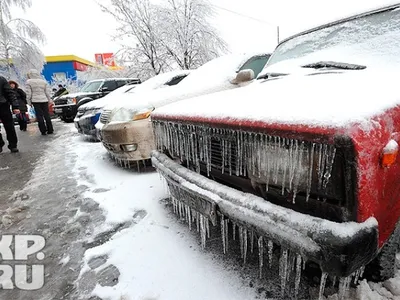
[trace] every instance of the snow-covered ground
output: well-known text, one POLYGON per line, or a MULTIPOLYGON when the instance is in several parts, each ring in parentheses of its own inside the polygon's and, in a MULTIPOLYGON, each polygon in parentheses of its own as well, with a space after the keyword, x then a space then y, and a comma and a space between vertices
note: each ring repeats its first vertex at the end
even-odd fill
MULTIPOLYGON (((71 141, 74 145, 73 150, 77 156, 74 172, 80 184, 90 187, 84 196, 97 201, 107 217, 102 227, 97 228, 97 234, 106 231, 118 224, 128 221, 132 221, 128 227, 117 232, 105 243, 87 250, 85 254, 81 275, 90 270, 89 263, 95 257, 106 257, 106 262, 93 271, 99 272, 111 264, 117 267, 120 274, 117 285, 112 286, 102 286, 98 284, 91 295, 104 299, 156 300, 217 299, 258 299, 268 297, 268 293, 262 295, 259 288, 252 285, 242 273, 243 269, 235 267, 235 261, 220 258, 214 251, 202 250, 200 239, 177 219, 163 201, 168 195, 164 184, 157 173, 150 171, 139 173, 117 167, 109 157, 100 143, 90 143, 75 135, 71 141), (86 176, 82 179, 79 170, 86 169, 86 176)), ((400 299, 400 271, 395 278, 383 283, 369 283, 364 280, 358 288, 350 290, 349 299, 362 300, 400 299)), ((318 289, 310 287, 310 292, 303 293, 300 299, 310 299, 318 295, 318 289)), ((270 283, 264 279, 265 290, 277 290, 276 281, 270 283)), ((325 299, 334 300, 338 298, 335 293, 325 299)))

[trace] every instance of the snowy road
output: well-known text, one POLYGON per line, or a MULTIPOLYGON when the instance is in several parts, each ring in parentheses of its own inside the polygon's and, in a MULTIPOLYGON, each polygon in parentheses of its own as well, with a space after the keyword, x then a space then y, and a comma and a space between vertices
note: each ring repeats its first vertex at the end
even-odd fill
MULTIPOLYGON (((232 244, 229 255, 222 255, 222 245, 217 229, 213 230, 206 249, 202 250, 199 235, 195 229, 191 230, 173 214, 168 202, 166 189, 158 175, 152 170, 139 174, 135 171, 119 169, 109 158, 101 144, 87 142, 77 135, 72 124, 57 123, 57 136, 48 137, 44 147, 34 127, 30 127, 28 135, 22 138, 20 160, 26 164, 26 171, 22 173, 16 158, 4 153, 0 155, 0 176, 2 192, 0 198, 2 225, 2 234, 22 233, 43 235, 46 239, 44 264, 46 275, 44 288, 36 291, 0 290, 0 299, 58 299, 173 300, 276 299, 280 291, 277 265, 262 279, 258 279, 258 256, 249 254, 249 262, 245 266, 240 258, 239 245, 232 244), (44 148, 43 158, 39 155, 44 148), (21 182, 15 179, 22 178, 21 182)), ((400 299, 400 273, 397 278, 384 283, 374 284, 363 281, 359 287, 351 290, 350 299, 400 299)), ((309 277, 302 279, 299 299, 315 299, 318 295, 319 284, 309 277)), ((337 298, 328 283, 325 295, 334 294, 327 298, 332 300, 337 298)), ((292 299, 290 292, 285 299, 292 299)))

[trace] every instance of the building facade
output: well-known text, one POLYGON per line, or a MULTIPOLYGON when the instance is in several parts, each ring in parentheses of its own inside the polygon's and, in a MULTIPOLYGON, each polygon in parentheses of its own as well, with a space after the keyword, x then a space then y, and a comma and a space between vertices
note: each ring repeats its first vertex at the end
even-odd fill
POLYGON ((86 71, 89 66, 95 66, 95 64, 89 61, 74 55, 60 55, 58 56, 45 56, 46 62, 44 66, 42 73, 46 80, 51 84, 55 82, 63 82, 71 80, 74 81, 79 80, 80 73, 86 71))

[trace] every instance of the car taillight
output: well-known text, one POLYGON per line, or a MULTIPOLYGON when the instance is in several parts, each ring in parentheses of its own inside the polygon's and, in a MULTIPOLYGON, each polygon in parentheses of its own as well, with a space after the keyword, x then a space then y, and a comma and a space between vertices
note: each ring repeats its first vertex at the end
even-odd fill
POLYGON ((390 167, 396 160, 399 148, 398 144, 396 141, 392 140, 390 140, 384 148, 382 152, 381 161, 382 168, 383 167, 390 167))

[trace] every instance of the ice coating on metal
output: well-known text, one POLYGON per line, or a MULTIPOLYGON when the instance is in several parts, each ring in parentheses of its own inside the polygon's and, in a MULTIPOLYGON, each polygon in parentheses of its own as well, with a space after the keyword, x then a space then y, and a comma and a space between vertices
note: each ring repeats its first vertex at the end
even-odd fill
POLYGON ((292 194, 292 200, 295 204, 297 192, 301 191, 305 192, 308 201, 313 182, 317 182, 317 190, 325 191, 329 183, 336 154, 336 149, 333 145, 312 143, 303 141, 264 134, 230 129, 223 129, 204 126, 183 124, 175 122, 153 121, 156 139, 157 150, 168 149, 171 155, 178 158, 199 173, 202 164, 204 165, 208 176, 212 169, 218 169, 221 173, 238 176, 247 176, 253 181, 265 185, 267 192, 270 185, 281 186, 282 196, 286 192, 292 194))

